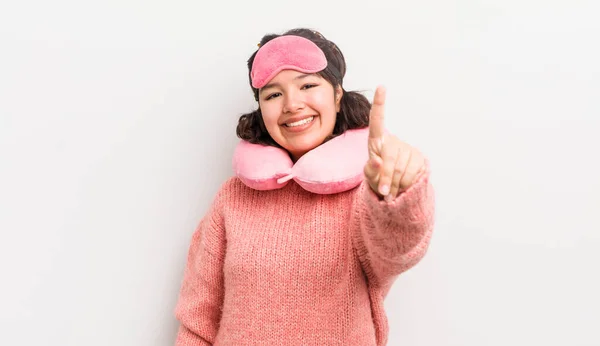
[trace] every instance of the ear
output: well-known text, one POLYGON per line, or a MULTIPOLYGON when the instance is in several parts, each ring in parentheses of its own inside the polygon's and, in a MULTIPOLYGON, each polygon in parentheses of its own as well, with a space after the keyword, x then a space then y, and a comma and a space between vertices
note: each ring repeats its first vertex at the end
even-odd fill
POLYGON ((343 94, 343 90, 341 85, 338 85, 335 89, 335 96, 336 112, 339 112, 341 107, 341 101, 343 94))

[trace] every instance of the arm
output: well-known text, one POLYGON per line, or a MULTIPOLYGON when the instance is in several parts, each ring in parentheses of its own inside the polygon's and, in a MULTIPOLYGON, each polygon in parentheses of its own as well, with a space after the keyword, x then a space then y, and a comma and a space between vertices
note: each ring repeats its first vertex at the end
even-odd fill
POLYGON ((371 189, 365 180, 360 187, 353 206, 353 219, 351 232, 353 237, 353 242, 364 270, 370 282, 382 287, 386 293, 397 276, 417 264, 425 254, 428 247, 434 223, 434 192, 429 180, 429 167, 427 167, 413 185, 390 202, 383 200, 371 189))
POLYGON ((212 345, 216 337, 219 325, 224 292, 223 279, 223 264, 225 252, 225 237, 224 224, 220 211, 218 198, 199 224, 193 235, 189 249, 185 271, 179 297, 175 311, 176 318, 180 321, 180 325, 176 340, 176 346, 208 346, 212 345))

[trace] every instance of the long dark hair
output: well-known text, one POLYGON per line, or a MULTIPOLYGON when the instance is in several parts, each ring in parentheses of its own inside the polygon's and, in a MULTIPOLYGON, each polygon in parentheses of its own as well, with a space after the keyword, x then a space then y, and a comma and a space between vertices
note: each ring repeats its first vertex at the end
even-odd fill
MULTIPOLYGON (((298 28, 287 31, 283 35, 291 35, 300 36, 308 39, 315 43, 325 54, 328 64, 326 68, 317 74, 329 82, 336 90, 338 86, 342 87, 343 93, 340 102, 340 110, 336 116, 336 121, 332 135, 327 140, 342 134, 347 130, 367 127, 369 123, 369 115, 371 104, 364 95, 354 91, 345 91, 342 86, 346 70, 346 64, 343 54, 336 44, 328 40, 317 31, 304 28, 298 28)), ((252 143, 269 145, 279 147, 269 134, 264 124, 260 108, 254 111, 240 116, 236 131, 238 137, 252 143)), ((282 35, 268 34, 261 39, 259 46, 263 46, 269 41, 282 35)), ((257 51, 251 55, 248 61, 248 71, 250 86, 251 80, 250 73, 257 51)), ((259 90, 251 86, 256 101, 259 101, 259 90)))

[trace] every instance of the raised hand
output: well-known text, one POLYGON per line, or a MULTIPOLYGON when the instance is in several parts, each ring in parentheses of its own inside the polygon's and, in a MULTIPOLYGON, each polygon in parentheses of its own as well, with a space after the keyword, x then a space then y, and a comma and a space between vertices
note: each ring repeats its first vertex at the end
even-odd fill
POLYGON ((376 89, 370 113, 368 148, 369 152, 369 159, 364 168, 366 178, 370 186, 376 194, 388 201, 393 200, 397 195, 410 187, 425 167, 425 160, 423 155, 415 148, 401 141, 395 136, 385 131, 384 121, 385 89, 381 86, 376 89))

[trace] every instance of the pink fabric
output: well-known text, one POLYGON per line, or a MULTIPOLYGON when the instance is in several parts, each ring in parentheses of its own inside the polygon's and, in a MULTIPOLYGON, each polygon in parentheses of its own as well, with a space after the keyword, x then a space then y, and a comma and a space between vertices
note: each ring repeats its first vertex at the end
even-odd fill
POLYGON ((262 190, 267 190, 281 188, 288 183, 278 183, 279 179, 290 175, 292 172, 293 163, 287 151, 273 146, 254 144, 243 140, 238 143, 235 149, 232 161, 232 164, 235 175, 245 184, 253 189, 262 190))
POLYGON ((359 129, 349 130, 312 150, 305 154, 294 164, 287 151, 276 147, 250 143, 245 141, 240 141, 234 152, 233 161, 234 173, 249 187, 259 190, 267 190, 281 188, 287 184, 291 178, 308 191, 320 194, 331 194, 346 191, 355 187, 360 184, 364 177, 363 169, 368 159, 368 147, 367 143, 369 132, 368 128, 359 129))
POLYGON ((327 60, 325 55, 321 49, 313 42, 303 37, 291 35, 284 35, 271 40, 259 49, 254 59, 251 72, 252 86, 258 89, 263 87, 278 73, 285 69, 291 69, 306 73, 314 73, 323 70, 327 65, 327 60))
POLYGON ((417 264, 427 251, 434 222, 434 194, 427 169, 416 183, 390 203, 380 200, 364 182, 354 189, 333 195, 319 195, 308 192, 293 181, 281 189, 265 191, 250 189, 237 178, 229 179, 221 188, 209 210, 193 233, 180 294, 175 313, 181 323, 176 342, 176 346, 217 345, 332 345, 359 346, 386 345, 389 331, 383 301, 398 275, 417 264))

